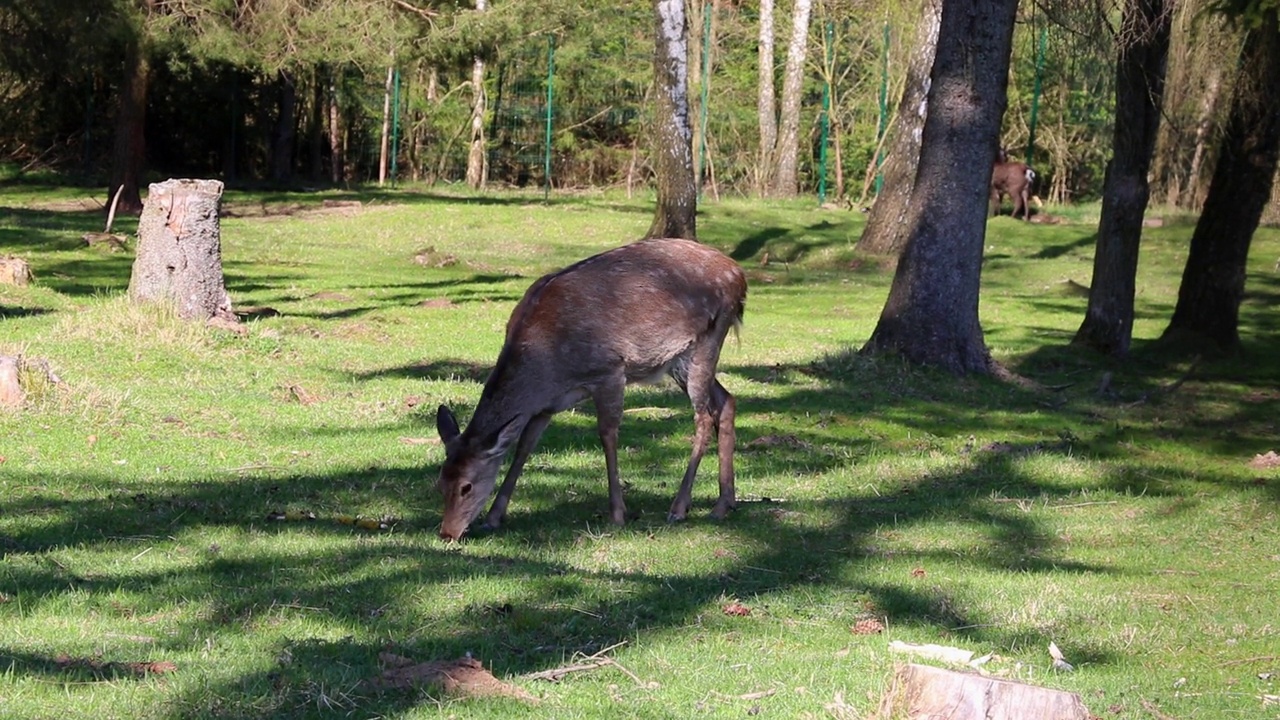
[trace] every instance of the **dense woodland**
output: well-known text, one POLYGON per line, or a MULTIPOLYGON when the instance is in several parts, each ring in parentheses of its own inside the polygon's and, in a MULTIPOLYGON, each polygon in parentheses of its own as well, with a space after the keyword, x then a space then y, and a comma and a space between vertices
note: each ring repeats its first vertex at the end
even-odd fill
MULTIPOLYGON (((489 3, 412 0, 189 0, 178 4, 153 0, 3 0, 0 4, 0 147, 6 159, 27 170, 54 169, 106 187, 113 173, 121 180, 131 153, 148 176, 214 176, 235 184, 306 186, 368 182, 384 177, 406 180, 537 185, 544 183, 548 76, 552 78, 551 187, 644 186, 652 177, 650 153, 653 22, 649 3, 610 5, 543 0, 489 3)), ((767 193, 780 155, 762 153, 760 101, 764 81, 783 93, 798 5, 807 6, 800 37, 807 38, 796 107, 776 111, 795 114, 796 192, 825 191, 865 205, 874 194, 877 160, 883 161, 922 15, 914 4, 837 0, 749 3, 720 0, 687 4, 689 88, 695 152, 704 189, 716 193, 767 193), (772 74, 757 72, 763 9, 777 44, 772 74)), ((1121 5, 1054 1, 1018 4, 1002 143, 1039 172, 1038 195, 1051 204, 1098 198, 1109 150, 1121 5)), ((1242 30, 1188 2, 1175 5, 1164 116, 1153 161, 1153 199, 1193 209, 1204 200, 1239 52, 1242 30)))

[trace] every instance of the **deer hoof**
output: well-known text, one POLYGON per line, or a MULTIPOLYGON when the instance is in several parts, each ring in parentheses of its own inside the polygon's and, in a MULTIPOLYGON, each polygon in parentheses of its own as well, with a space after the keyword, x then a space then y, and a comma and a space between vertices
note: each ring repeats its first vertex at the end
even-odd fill
POLYGON ((727 517, 730 512, 736 509, 737 505, 735 501, 718 501, 713 508, 711 512, 711 517, 717 520, 721 520, 727 517))

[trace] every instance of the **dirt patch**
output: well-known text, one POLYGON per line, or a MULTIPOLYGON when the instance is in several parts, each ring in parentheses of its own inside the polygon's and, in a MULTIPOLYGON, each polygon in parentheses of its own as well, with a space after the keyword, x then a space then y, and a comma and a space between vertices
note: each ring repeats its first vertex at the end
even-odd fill
POLYGON ((465 656, 456 660, 416 663, 412 660, 389 652, 379 653, 379 661, 384 669, 380 676, 369 681, 372 686, 381 689, 407 689, 423 687, 436 688, 451 696, 462 697, 508 697, 537 705, 539 699, 518 686, 499 680, 486 669, 481 662, 469 656, 465 656))
POLYGON ((454 307, 455 304, 447 298, 431 298, 423 301, 419 303, 419 307, 429 309, 441 309, 454 307))
POLYGON ((1257 454, 1249 463, 1249 467, 1256 469, 1272 469, 1280 467, 1280 456, 1274 451, 1270 451, 1264 454, 1257 454))
POLYGON ((111 662, 96 658, 75 658, 65 655, 60 655, 53 660, 61 670, 72 672, 87 672, 96 677, 122 676, 140 678, 150 675, 161 675, 176 672, 178 666, 168 661, 152 662, 111 662))

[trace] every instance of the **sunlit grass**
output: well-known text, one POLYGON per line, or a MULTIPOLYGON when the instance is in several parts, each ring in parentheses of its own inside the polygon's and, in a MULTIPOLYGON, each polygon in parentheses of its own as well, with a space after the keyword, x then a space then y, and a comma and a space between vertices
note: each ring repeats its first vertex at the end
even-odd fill
POLYGON ((0 715, 22 718, 389 717, 831 717, 844 705, 869 715, 901 657, 888 652, 888 640, 950 644, 997 655, 990 670, 1080 693, 1095 715, 1149 719, 1148 704, 1173 717, 1268 717, 1280 630, 1280 476, 1249 464, 1254 455, 1277 448, 1276 231, 1259 231, 1243 317, 1243 357, 1163 357, 1153 345, 1172 309, 1191 226, 1180 222, 1148 230, 1140 269, 1134 358, 1121 364, 1066 347, 1086 307, 1096 207, 1049 211, 1076 222, 1036 226, 996 217, 988 232, 981 319, 994 357, 1045 389, 956 377, 854 353, 873 329, 891 282, 892 264, 855 252, 862 214, 734 199, 704 205, 699 233, 745 266, 751 282, 745 326, 722 353, 721 380, 739 397, 738 509, 726 522, 710 522, 715 457, 705 460, 690 521, 668 526, 664 517, 687 458, 692 425, 688 401, 666 386, 631 391, 619 451, 632 521, 621 529, 607 523, 603 464, 589 407, 558 416, 525 471, 504 530, 447 547, 434 536, 441 508, 431 488, 442 451, 435 439, 434 408, 442 402, 469 416, 515 300, 539 274, 639 236, 649 224, 649 201, 605 193, 570 197, 417 193, 228 194, 222 241, 226 282, 237 309, 252 309, 246 337, 181 322, 162 309, 134 306, 125 299, 131 256, 82 247, 77 236, 102 220, 72 207, 76 191, 37 192, 0 194, 0 251, 22 254, 36 269, 36 287, 0 289, 0 352, 45 360, 62 381, 0 419, 0 715), (543 698, 537 708, 509 699, 452 700, 430 690, 382 691, 372 685, 383 649, 423 662, 472 654, 499 676, 543 698), (617 664, 545 684, 522 678, 610 648, 617 664), (1052 672, 1045 647, 1055 641, 1078 671, 1052 672), (856 635, 850 629, 867 618, 884 623, 884 634, 856 635), (361 530, 352 519, 392 520, 389 530, 361 530), (172 663, 173 672, 135 672, 136 663, 172 663))

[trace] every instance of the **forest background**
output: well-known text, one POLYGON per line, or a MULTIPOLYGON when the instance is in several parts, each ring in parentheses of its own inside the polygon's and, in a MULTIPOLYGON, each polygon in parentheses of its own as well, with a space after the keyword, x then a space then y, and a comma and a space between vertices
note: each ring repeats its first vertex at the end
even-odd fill
MULTIPOLYGON (((121 209, 140 209, 133 187, 166 176, 217 176, 235 187, 310 187, 403 181, 534 187, 557 192, 600 187, 646 188, 651 182, 653 15, 648 3, 587 4, 548 0, 514 3, 345 0, 234 2, 227 0, 1 1, 0 10, 0 152, 21 173, 50 169, 81 183, 113 188, 130 179, 121 209)), ((863 207, 872 201, 922 13, 915 3, 821 1, 745 3, 689 2, 689 88, 695 161, 704 195, 816 195, 863 207), (775 182, 784 154, 762 142, 762 84, 782 83, 789 37, 804 40, 802 82, 780 94, 778 126, 796 126, 795 183, 775 182), (757 71, 765 17, 780 46, 773 75, 757 71)), ((1021 4, 1016 25, 1002 144, 1037 168, 1037 194, 1052 205, 1099 199, 1110 146, 1120 8, 1065 1, 1021 4)), ((1175 5, 1162 116, 1151 174, 1151 202, 1195 210, 1203 203, 1229 98, 1236 57, 1241 32, 1195 1, 1175 5)), ((1277 219, 1274 198, 1263 221, 1277 219)))

